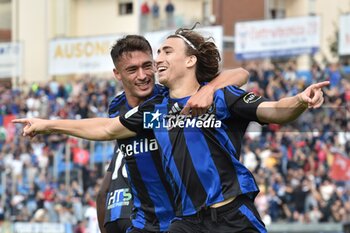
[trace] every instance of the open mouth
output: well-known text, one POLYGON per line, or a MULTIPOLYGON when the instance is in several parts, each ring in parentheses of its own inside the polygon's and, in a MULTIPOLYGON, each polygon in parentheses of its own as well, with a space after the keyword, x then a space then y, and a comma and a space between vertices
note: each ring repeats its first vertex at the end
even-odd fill
POLYGON ((161 73, 165 71, 166 69, 167 71, 167 67, 163 66, 159 66, 157 69, 158 73, 161 73))
POLYGON ((139 88, 145 90, 143 89, 148 89, 149 87, 150 82, 151 84, 151 80, 147 80, 149 81, 140 82, 136 83, 136 86, 139 87, 139 88))

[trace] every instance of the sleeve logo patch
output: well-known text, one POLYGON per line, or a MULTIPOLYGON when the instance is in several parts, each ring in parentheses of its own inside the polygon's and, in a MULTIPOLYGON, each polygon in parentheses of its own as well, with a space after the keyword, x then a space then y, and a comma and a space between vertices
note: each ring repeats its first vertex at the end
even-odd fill
POLYGON ((243 101, 248 104, 253 103, 260 99, 261 97, 262 96, 257 96, 253 93, 251 92, 247 94, 243 97, 243 101))

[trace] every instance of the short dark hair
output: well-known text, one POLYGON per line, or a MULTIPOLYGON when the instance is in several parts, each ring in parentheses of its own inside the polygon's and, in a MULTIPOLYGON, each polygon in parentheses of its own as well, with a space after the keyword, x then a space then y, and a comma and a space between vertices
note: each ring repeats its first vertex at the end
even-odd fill
POLYGON ((153 57, 152 49, 150 44, 149 43, 143 36, 137 35, 128 35, 124 37, 116 41, 116 42, 112 47, 110 54, 112 59, 115 66, 117 66, 118 63, 121 57, 126 53, 138 51, 149 53, 153 57))
POLYGON ((193 55, 197 57, 196 73, 196 77, 199 83, 205 82, 209 82, 217 76, 219 72, 219 63, 221 60, 220 54, 214 42, 210 41, 213 39, 212 37, 206 38, 201 35, 193 30, 197 24, 197 23, 190 29, 180 28, 172 35, 168 36, 168 38, 180 38, 184 40, 187 49, 186 53, 188 56, 193 55))

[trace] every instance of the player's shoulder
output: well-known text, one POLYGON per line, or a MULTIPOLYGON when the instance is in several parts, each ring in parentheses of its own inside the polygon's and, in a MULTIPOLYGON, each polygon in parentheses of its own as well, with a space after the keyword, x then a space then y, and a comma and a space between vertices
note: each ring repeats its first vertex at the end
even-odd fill
POLYGON ((227 86, 222 89, 224 93, 230 94, 238 97, 244 96, 246 93, 247 92, 237 86, 233 85, 229 86, 227 86))
POLYGON ((148 104, 159 104, 163 102, 166 97, 167 96, 165 96, 162 94, 157 94, 159 95, 155 95, 150 98, 143 103, 143 105, 148 104))
POLYGON ((126 101, 126 97, 124 92, 122 92, 122 93, 114 97, 111 101, 108 108, 108 112, 110 117, 114 117, 118 115, 122 106, 123 106, 127 103, 126 101))
POLYGON ((220 99, 220 96, 224 99, 232 101, 238 101, 238 100, 242 101, 242 103, 246 104, 259 103, 267 100, 261 96, 256 94, 253 92, 246 91, 236 86, 228 86, 220 90, 221 92, 221 94, 216 94, 218 95, 220 99))
POLYGON ((123 117, 125 118, 129 118, 131 116, 145 112, 152 111, 157 108, 157 106, 163 103, 165 98, 165 96, 161 95, 154 95, 139 105, 131 109, 127 112, 125 113, 123 117))
POLYGON ((230 86, 227 86, 216 91, 214 95, 216 101, 221 100, 219 99, 224 100, 228 98, 232 99, 238 99, 245 95, 246 93, 247 92, 243 90, 236 86, 232 86, 234 85, 230 86))
POLYGON ((169 89, 163 85, 159 84, 155 84, 153 94, 153 96, 158 95, 167 95, 169 91, 169 89))

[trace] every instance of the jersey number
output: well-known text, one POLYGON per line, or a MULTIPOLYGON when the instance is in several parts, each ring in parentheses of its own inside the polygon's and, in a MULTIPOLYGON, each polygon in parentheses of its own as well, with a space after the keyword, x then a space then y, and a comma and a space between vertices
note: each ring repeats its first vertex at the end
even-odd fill
POLYGON ((118 178, 119 173, 119 169, 122 169, 121 172, 124 178, 127 178, 127 174, 125 166, 125 163, 122 167, 122 160, 124 156, 122 151, 119 148, 117 152, 117 157, 115 161, 115 165, 114 170, 112 176, 112 180, 114 180, 118 178))

